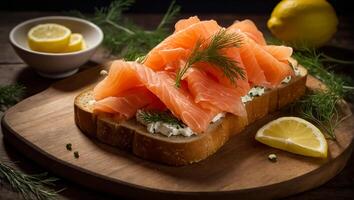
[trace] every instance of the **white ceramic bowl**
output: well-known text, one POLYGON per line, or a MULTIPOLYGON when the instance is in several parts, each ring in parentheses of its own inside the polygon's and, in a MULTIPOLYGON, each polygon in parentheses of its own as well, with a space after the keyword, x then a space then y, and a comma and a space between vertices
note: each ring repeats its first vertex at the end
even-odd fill
POLYGON ((18 55, 22 60, 37 71, 42 76, 50 78, 61 78, 69 76, 77 72, 80 66, 87 62, 103 40, 103 34, 101 29, 93 23, 79 18, 62 16, 52 16, 48 17, 44 17, 32 19, 21 23, 14 27, 11 31, 9 37, 10 42, 18 55), (29 48, 27 41, 27 33, 33 26, 44 23, 55 23, 63 25, 69 28, 74 33, 81 33, 85 40, 87 48, 81 51, 68 53, 46 53, 34 51, 29 48))

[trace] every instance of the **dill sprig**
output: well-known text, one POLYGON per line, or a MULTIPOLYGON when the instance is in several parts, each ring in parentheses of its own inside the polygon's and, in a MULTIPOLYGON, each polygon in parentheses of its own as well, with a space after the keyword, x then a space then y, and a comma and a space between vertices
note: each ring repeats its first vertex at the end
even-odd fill
POLYGON ((351 78, 343 75, 339 75, 329 70, 332 68, 325 65, 326 60, 324 54, 320 53, 313 49, 303 48, 294 52, 293 57, 303 66, 308 70, 310 74, 320 80, 326 85, 326 89, 313 91, 303 97, 300 101, 295 104, 297 109, 302 117, 307 119, 315 123, 324 130, 331 140, 336 138, 334 131, 341 121, 341 118, 337 109, 337 105, 340 100, 349 96, 352 92, 354 88, 352 85, 351 87, 352 82, 351 78))
POLYGON ((335 133, 334 131, 337 126, 341 122, 339 114, 336 106, 339 100, 338 96, 333 93, 329 91, 320 91, 318 90, 306 95, 303 99, 297 102, 299 112, 302 117, 314 123, 324 131, 328 135, 330 139, 336 139, 335 133))
POLYGON ((89 18, 78 12, 75 12, 75 15, 89 20, 98 25, 103 31, 105 36, 102 44, 109 50, 111 54, 120 56, 127 60, 135 60, 139 57, 143 56, 165 38, 169 35, 169 26, 179 12, 181 7, 175 5, 174 0, 170 5, 167 11, 155 30, 146 30, 132 22, 123 16, 123 12, 129 9, 134 2, 133 0, 123 0, 117 1, 112 1, 112 2, 109 6, 97 9, 93 17, 89 18))
POLYGON ((210 63, 222 70, 223 74, 232 82, 230 83, 235 83, 235 79, 241 78, 244 79, 245 77, 245 73, 242 68, 238 67, 238 62, 224 54, 223 50, 227 48, 239 47, 242 43, 242 36, 236 33, 227 33, 226 29, 222 29, 213 36, 210 41, 204 41, 198 40, 190 56, 185 65, 182 69, 178 71, 176 78, 176 86, 180 88, 180 82, 183 76, 187 71, 191 67, 195 64, 199 62, 205 62, 210 63))
MULTIPOLYGON (((25 174, 20 171, 14 169, 8 164, 12 163, 0 160, 0 184, 7 182, 11 187, 15 191, 19 193, 24 199, 33 200, 35 199, 40 200, 45 200, 56 199, 57 193, 60 191, 55 191, 46 187, 47 186, 54 186, 53 182, 58 180, 52 177, 47 177, 47 173, 38 174, 34 175, 29 175, 25 174)), ((23 96, 25 91, 25 87, 21 85, 17 84, 12 84, 14 85, 0 86, 0 111, 5 111, 8 107, 17 103, 23 96)))
POLYGON ((183 123, 178 119, 171 114, 166 112, 158 111, 154 111, 142 110, 137 113, 137 117, 145 122, 146 124, 151 123, 158 122, 162 122, 181 127, 183 126, 183 123))
POLYGON ((15 191, 19 193, 24 199, 29 200, 47 200, 56 199, 57 195, 60 191, 56 191, 47 187, 48 186, 54 186, 53 182, 57 181, 59 179, 51 177, 47 177, 47 173, 38 174, 34 175, 29 175, 25 174, 20 171, 14 169, 8 165, 3 162, 0 162, 0 178, 10 184, 11 188, 15 191))
POLYGON ((14 84, 12 85, 0 86, 0 111, 5 111, 8 107, 13 105, 15 104, 23 97, 25 88, 24 86, 18 84, 14 84))
POLYGON ((352 82, 351 78, 344 75, 339 75, 330 70, 334 67, 332 66, 325 66, 324 62, 329 59, 327 55, 326 57, 323 53, 319 53, 314 49, 307 48, 303 48, 294 52, 293 57, 303 66, 308 70, 311 75, 322 81, 331 92, 337 95, 342 98, 346 97, 348 94, 354 90, 354 87, 350 85, 352 82))

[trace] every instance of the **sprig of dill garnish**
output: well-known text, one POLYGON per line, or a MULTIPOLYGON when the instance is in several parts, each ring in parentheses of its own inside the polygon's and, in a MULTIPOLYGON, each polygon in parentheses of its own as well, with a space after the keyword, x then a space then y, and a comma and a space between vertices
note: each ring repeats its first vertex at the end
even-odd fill
POLYGON ((178 127, 182 127, 183 125, 183 123, 178 119, 171 114, 166 112, 160 111, 141 110, 137 113, 137 117, 145 122, 146 124, 151 123, 158 122, 162 122, 177 126, 178 127))
POLYGON ((25 87, 19 84, 11 84, 13 85, 0 86, 0 111, 5 111, 8 107, 13 105, 17 103, 23 96, 24 95, 25 87))
POLYGON ((337 109, 337 105, 340 100, 344 98, 348 98, 353 92, 354 88, 351 84, 353 83, 350 77, 336 74, 332 71, 330 71, 331 68, 325 65, 325 61, 323 54, 316 51, 315 49, 303 48, 294 52, 293 57, 303 66, 308 70, 310 74, 320 80, 326 85, 326 89, 313 91, 306 95, 299 101, 295 105, 301 116, 317 124, 321 128, 322 128, 331 140, 336 138, 334 130, 340 124, 341 120, 337 109))
MULTIPOLYGON (((24 199, 33 200, 35 199, 40 200, 47 200, 56 199, 57 193, 61 191, 55 191, 45 186, 54 186, 53 182, 59 180, 52 177, 47 177, 47 173, 38 174, 34 175, 28 175, 12 168, 10 165, 11 163, 7 161, 0 160, 0 184, 8 183, 14 191, 18 192, 24 199)), ((14 105, 20 100, 21 100, 25 92, 25 87, 19 84, 14 84, 12 85, 0 86, 0 111, 4 111, 10 106, 14 105)))
POLYGON ((56 191, 47 187, 48 186, 54 186, 53 182, 57 181, 57 178, 49 177, 48 178, 47 173, 38 174, 34 175, 29 175, 25 174, 20 171, 14 169, 10 166, 6 164, 2 161, 0 164, 0 178, 10 184, 11 188, 15 191, 19 193, 24 199, 29 200, 49 200, 56 199, 57 195, 61 191, 56 191))
POLYGON ((336 105, 339 100, 338 96, 333 93, 329 91, 320 91, 318 90, 304 96, 300 101, 296 103, 299 112, 302 117, 309 120, 314 123, 324 131, 328 135, 330 139, 336 139, 335 133, 334 131, 340 122, 340 117, 336 105))
POLYGON ((349 92, 353 91, 354 87, 350 85, 352 82, 351 78, 344 75, 339 75, 330 70, 333 69, 333 65, 331 66, 326 66, 324 63, 327 57, 322 53, 318 53, 315 49, 307 48, 303 48, 294 52, 293 57, 303 66, 308 70, 310 74, 320 80, 328 87, 331 92, 337 95, 342 98, 347 96, 349 92))
POLYGON ((180 87, 180 82, 183 76, 187 71, 191 67, 195 64, 199 62, 206 62, 212 64, 222 70, 223 74, 232 82, 230 83, 235 83, 235 79, 245 78, 245 73, 243 69, 238 66, 238 62, 224 54, 223 50, 227 48, 239 47, 242 43, 242 36, 234 32, 230 33, 227 32, 226 29, 222 29, 212 36, 211 41, 206 41, 198 40, 195 45, 190 56, 186 62, 183 68, 178 71, 175 84, 178 87, 180 87))
POLYGON ((134 2, 133 0, 114 0, 108 7, 98 8, 92 18, 85 16, 81 13, 76 12, 76 15, 80 17, 85 18, 100 26, 104 33, 103 45, 109 50, 111 54, 118 55, 127 60, 133 61, 139 57, 143 56, 165 38, 169 35, 169 26, 179 12, 181 7, 175 5, 175 1, 173 0, 161 21, 157 26, 155 30, 146 30, 132 22, 122 15, 124 11, 128 10, 134 2))

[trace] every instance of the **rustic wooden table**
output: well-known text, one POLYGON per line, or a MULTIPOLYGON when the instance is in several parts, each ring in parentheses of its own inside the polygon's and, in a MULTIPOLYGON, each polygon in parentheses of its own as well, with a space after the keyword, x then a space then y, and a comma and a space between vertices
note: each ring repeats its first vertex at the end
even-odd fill
MULTIPOLYGON (((20 83, 27 87, 26 96, 30 96, 43 90, 55 81, 46 79, 39 76, 18 57, 8 42, 8 35, 12 27, 21 22, 28 19, 42 16, 55 15, 59 13, 17 12, 1 12, 0 17, 0 85, 5 85, 15 83, 20 83)), ((333 199, 354 199, 354 154, 345 167, 338 175, 328 182, 320 187, 288 198, 289 199, 322 199, 326 198, 333 199)), ((339 30, 334 39, 329 44, 336 47, 325 48, 326 51, 332 52, 341 57, 353 60, 354 54, 354 26, 350 24, 350 18, 341 16, 339 30)), ((35 164, 25 156, 17 152, 17 150, 6 142, 0 130, 0 158, 5 160, 18 161, 15 165, 16 168, 27 173, 39 173, 47 170, 35 164)), ((65 179, 61 179, 57 184, 57 189, 66 188, 59 196, 59 199, 113 199, 113 197, 87 189, 65 179)), ((266 30, 265 26, 267 17, 263 15, 255 15, 245 14, 241 15, 223 14, 209 14, 200 16, 205 19, 211 18, 215 19, 223 25, 227 25, 231 23, 236 19, 241 19, 248 18, 256 21, 262 30, 266 30)), ((162 15, 153 14, 141 15, 131 15, 132 19, 146 28, 150 28, 154 27, 162 15)), ((20 199, 18 195, 10 190, 8 185, 4 184, 0 183, 0 199, 20 199)), ((104 54, 102 49, 95 54, 91 60, 85 67, 95 66, 99 63, 105 62, 108 58, 104 54)), ((354 78, 354 70, 353 66, 348 66, 340 69, 346 73, 350 73, 354 78)))

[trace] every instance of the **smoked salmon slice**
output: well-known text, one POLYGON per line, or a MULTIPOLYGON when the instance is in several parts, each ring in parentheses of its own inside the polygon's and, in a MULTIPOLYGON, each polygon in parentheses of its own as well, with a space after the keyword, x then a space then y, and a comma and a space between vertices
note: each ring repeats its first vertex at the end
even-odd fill
POLYGON ((178 21, 175 25, 175 32, 177 32, 187 28, 188 27, 192 25, 200 22, 200 20, 197 16, 193 16, 186 19, 182 19, 178 21))
POLYGON ((126 62, 122 60, 114 61, 111 65, 108 76, 94 87, 94 97, 96 101, 93 109, 97 112, 103 112, 115 114, 124 119, 128 119, 134 116, 138 109, 148 109, 169 110, 174 116, 182 121, 196 133, 202 133, 206 131, 213 118, 220 112, 227 112, 239 116, 247 115, 244 105, 240 98, 247 94, 252 86, 277 87, 288 75, 294 75, 293 71, 288 62, 293 52, 292 48, 284 46, 266 45, 263 35, 252 21, 246 20, 236 22, 227 29, 240 35, 242 39, 240 47, 225 48, 219 49, 223 55, 234 61, 238 68, 244 72, 244 76, 233 77, 235 82, 230 80, 229 75, 222 70, 222 66, 217 66, 207 62, 195 62, 182 77, 180 87, 176 87, 176 74, 188 61, 190 55, 198 41, 211 41, 213 35, 220 31, 221 27, 213 20, 201 21, 195 16, 177 22, 175 26, 175 32, 164 40, 147 54, 143 64, 135 62, 126 62))
MULTIPOLYGON (((291 68, 286 64, 281 61, 287 61, 291 57, 292 53, 292 48, 290 47, 270 45, 264 46, 260 45, 253 39, 236 27, 241 27, 246 26, 241 24, 247 24, 248 27, 254 27, 249 30, 258 30, 253 23, 246 20, 240 22, 236 22, 235 24, 228 28, 228 30, 236 32, 242 36, 243 40, 239 50, 244 67, 246 71, 249 82, 253 85, 268 87, 273 86, 278 84, 287 76, 291 75, 291 68)), ((263 38, 263 35, 257 37, 263 38)))
MULTIPOLYGON (((249 39, 244 33, 243 36, 243 41, 241 46, 239 49, 241 59, 245 67, 247 74, 248 79, 251 85, 261 86, 268 87, 270 83, 268 82, 262 69, 259 65, 254 53, 254 49, 252 45, 250 45, 249 39)), ((238 33, 241 34, 242 36, 242 33, 238 33)))
POLYGON ((137 76, 136 77, 136 73, 131 67, 130 68, 128 63, 119 60, 115 61, 112 61, 114 62, 110 65, 110 69, 107 77, 102 81, 97 84, 94 89, 94 97, 96 101, 111 96, 118 96, 123 92, 126 90, 139 86, 141 84, 137 76))
POLYGON ((224 54, 228 57, 232 59, 236 62, 237 67, 241 69, 244 73, 244 77, 243 78, 239 76, 235 77, 235 83, 231 82, 229 78, 225 76, 225 75, 219 67, 213 65, 213 64, 202 62, 203 63, 198 63, 196 64, 196 68, 206 71, 210 76, 217 80, 217 82, 221 83, 223 85, 228 88, 232 88, 236 91, 242 96, 246 95, 250 89, 249 81, 248 78, 245 67, 241 58, 240 53, 238 48, 230 48, 226 50, 225 50, 224 54))
POLYGON ((175 85, 175 79, 171 77, 169 73, 163 71, 161 72, 155 72, 151 70, 151 69, 135 63, 131 63, 136 66, 135 67, 138 74, 141 82, 153 93, 157 96, 176 117, 180 119, 194 131, 198 133, 204 132, 208 127, 214 116, 220 112, 215 110, 211 111, 211 110, 204 109, 195 103, 191 95, 186 91, 181 88, 177 88, 175 85))
MULTIPOLYGON (((159 44, 148 53, 144 62, 144 66, 145 65, 149 67, 155 71, 160 71, 164 69, 166 65, 168 65, 170 61, 166 61, 161 53, 162 50, 181 48, 189 52, 193 49, 195 45, 198 40, 205 40, 211 37, 215 33, 220 30, 221 27, 217 24, 217 22, 213 20, 208 21, 202 21, 191 25, 181 30, 176 32, 168 37, 159 44)), ((182 54, 179 50, 177 54, 182 54)))
POLYGON ((282 80, 288 76, 293 75, 292 69, 291 69, 290 65, 289 65, 278 60, 265 50, 259 45, 254 42, 254 41, 250 40, 250 45, 252 45, 255 56, 259 65, 262 69, 263 70, 266 77, 267 81, 271 83, 271 85, 275 86, 280 84, 282 80))
POLYGON ((94 92, 94 96, 104 97, 95 104, 94 109, 109 112, 117 112, 125 116, 131 116, 131 113, 135 113, 138 109, 153 103, 153 97, 157 97, 176 117, 180 119, 195 132, 200 133, 205 131, 213 118, 220 111, 204 109, 196 103, 195 103, 191 95, 185 89, 175 87, 175 79, 171 77, 171 73, 165 71, 155 72, 151 69, 143 65, 133 62, 127 62, 120 60, 113 62, 108 77, 95 87, 94 92), (130 93, 131 89, 138 86, 142 86, 151 92, 141 91, 143 96, 139 96, 134 92, 130 93), (109 84, 110 88, 116 88, 110 92, 118 95, 115 96, 105 97, 103 92, 101 90, 108 87, 109 84), (111 74, 117 77, 123 77, 127 73, 130 78, 119 78, 115 79, 109 76, 111 74), (119 111, 119 107, 131 105, 127 110, 119 111), (123 102, 133 100, 132 104, 137 104, 136 106, 132 106, 129 102, 123 102), (150 93, 154 95, 150 97, 150 93))
POLYGON ((94 109, 95 112, 99 111, 114 114, 118 114, 118 118, 123 119, 128 119, 132 117, 136 114, 137 110, 155 102, 159 100, 148 90, 144 87, 138 87, 126 91, 120 96, 110 96, 95 102, 94 109))
POLYGON ((207 73, 197 69, 191 69, 188 73, 186 77, 186 81, 188 82, 188 88, 191 93, 194 97, 194 101, 199 104, 204 108, 212 110, 214 107, 221 111, 226 112, 232 113, 238 116, 246 116, 247 114, 244 106, 241 100, 241 95, 233 88, 227 88, 223 85, 213 80, 209 77, 207 73))
POLYGON ((268 46, 263 46, 264 51, 265 50, 278 60, 281 61, 288 61, 290 59, 293 52, 293 49, 290 47, 285 46, 267 45, 268 46))
POLYGON ((261 45, 266 45, 266 41, 265 40, 262 32, 258 30, 258 29, 254 23, 251 20, 247 19, 245 20, 240 21, 236 21, 228 28, 233 29, 238 29, 246 34, 252 39, 256 42, 261 45))

